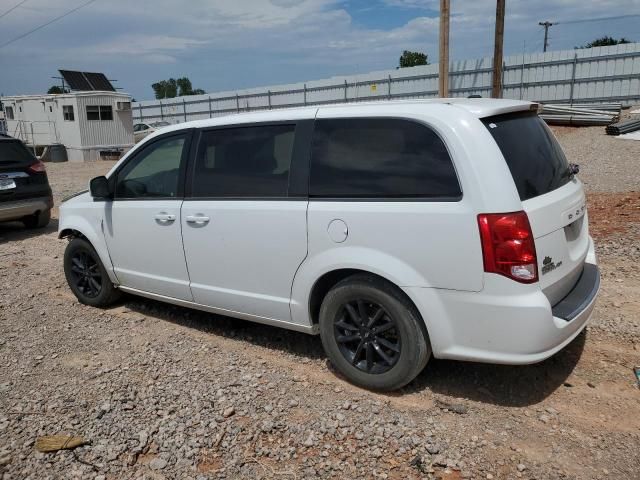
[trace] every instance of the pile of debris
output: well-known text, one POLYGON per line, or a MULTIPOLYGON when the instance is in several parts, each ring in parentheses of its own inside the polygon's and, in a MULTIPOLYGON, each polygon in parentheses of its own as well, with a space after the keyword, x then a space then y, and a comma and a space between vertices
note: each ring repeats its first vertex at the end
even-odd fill
POLYGON ((633 119, 613 124, 606 127, 606 133, 610 135, 620 135, 630 133, 640 129, 640 118, 636 119, 633 119))
POLYGON ((585 104, 542 104, 540 117, 544 119, 546 123, 556 125, 587 126, 609 125, 619 120, 622 107, 621 103, 585 104))

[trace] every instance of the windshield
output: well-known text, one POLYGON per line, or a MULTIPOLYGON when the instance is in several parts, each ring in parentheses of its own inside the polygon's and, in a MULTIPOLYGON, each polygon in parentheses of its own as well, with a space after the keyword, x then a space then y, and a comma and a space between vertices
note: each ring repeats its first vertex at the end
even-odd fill
POLYGON ((569 182, 568 167, 568 162, 557 140, 545 123, 536 113, 526 112, 518 112, 496 116, 481 119, 493 137, 500 149, 506 161, 522 201, 545 194, 562 186, 569 182))
POLYGON ((31 165, 34 161, 34 157, 20 141, 0 141, 0 165, 31 165))

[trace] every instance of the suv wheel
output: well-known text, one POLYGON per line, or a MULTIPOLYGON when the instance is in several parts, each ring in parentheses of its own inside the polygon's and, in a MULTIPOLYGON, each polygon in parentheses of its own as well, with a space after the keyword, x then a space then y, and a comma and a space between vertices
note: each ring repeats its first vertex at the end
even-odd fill
POLYGON ((374 390, 392 390, 400 388, 414 379, 426 364, 431 354, 427 335, 415 307, 392 286, 381 279, 357 274, 340 282, 325 296, 320 311, 320 333, 325 352, 336 369, 355 385, 374 390))
POLYGON ((117 290, 111 282, 105 269, 96 252, 88 241, 78 238, 74 238, 67 245, 64 256, 64 270, 67 281, 72 291, 81 303, 96 307, 106 307, 115 302, 120 296, 121 292, 117 290))
POLYGON ((44 228, 49 224, 51 216, 51 210, 45 210, 26 217, 22 218, 22 222, 26 228, 32 229, 39 228, 44 228))

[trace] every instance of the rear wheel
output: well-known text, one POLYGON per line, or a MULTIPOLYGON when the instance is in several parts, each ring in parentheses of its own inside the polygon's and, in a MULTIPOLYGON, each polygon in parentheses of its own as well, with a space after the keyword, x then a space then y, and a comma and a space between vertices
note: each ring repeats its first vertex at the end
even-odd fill
POLYGON ((335 368, 354 384, 373 390, 392 390, 400 388, 415 378, 425 366, 431 353, 427 336, 416 309, 395 287, 378 278, 362 275, 358 275, 346 279, 336 285, 327 295, 323 301, 320 312, 320 331, 324 349, 335 368))
POLYGON ((33 229, 46 227, 49 224, 51 216, 51 210, 45 210, 29 216, 23 218, 22 221, 26 228, 33 229))
POLYGON ((64 270, 67 281, 71 289, 80 302, 87 305, 98 307, 107 307, 119 299, 121 292, 116 289, 110 280, 106 271, 97 253, 90 243, 80 238, 74 238, 68 243, 64 257, 64 270))

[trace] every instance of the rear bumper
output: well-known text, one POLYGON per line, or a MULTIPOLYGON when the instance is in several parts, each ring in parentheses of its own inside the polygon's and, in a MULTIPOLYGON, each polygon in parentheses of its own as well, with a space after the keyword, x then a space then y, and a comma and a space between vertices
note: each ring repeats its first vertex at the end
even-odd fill
POLYGON ((38 198, 19 200, 8 202, 4 202, 0 203, 0 221, 7 221, 18 220, 26 216, 34 214, 41 211, 45 211, 51 209, 53 205, 52 197, 38 197, 38 198))
POLYGON ((599 288, 599 270, 595 263, 595 254, 586 258, 594 262, 585 264, 585 271, 573 290, 562 300, 552 308, 547 298, 537 285, 522 285, 497 275, 487 275, 483 292, 464 292, 419 288, 404 288, 406 292, 416 304, 426 322, 435 357, 462 360, 507 364, 527 364, 539 362, 555 354, 571 342, 584 328, 592 315, 599 288))

